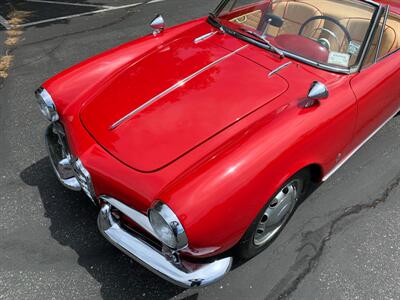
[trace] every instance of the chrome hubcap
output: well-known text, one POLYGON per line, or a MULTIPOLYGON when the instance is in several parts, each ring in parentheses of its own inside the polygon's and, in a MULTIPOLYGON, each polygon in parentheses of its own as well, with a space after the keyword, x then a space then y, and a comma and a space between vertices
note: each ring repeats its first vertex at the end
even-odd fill
POLYGON ((298 180, 294 180, 281 189, 277 194, 270 202, 257 226, 253 241, 256 246, 260 246, 266 243, 272 239, 279 231, 285 223, 293 211, 296 205, 298 198, 298 191, 302 191, 302 183, 298 180))

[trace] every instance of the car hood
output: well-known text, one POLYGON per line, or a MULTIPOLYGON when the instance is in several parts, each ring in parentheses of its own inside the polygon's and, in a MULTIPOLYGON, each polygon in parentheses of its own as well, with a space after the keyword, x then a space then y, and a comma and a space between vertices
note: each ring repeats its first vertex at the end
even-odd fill
POLYGON ((270 70, 240 55, 247 46, 242 46, 230 51, 208 41, 203 41, 196 44, 192 38, 183 37, 163 45, 126 67, 116 75, 82 107, 80 115, 83 124, 96 141, 116 158, 134 169, 145 172, 152 172, 164 167, 234 124, 282 94, 288 87, 286 80, 278 76, 268 77, 270 70))

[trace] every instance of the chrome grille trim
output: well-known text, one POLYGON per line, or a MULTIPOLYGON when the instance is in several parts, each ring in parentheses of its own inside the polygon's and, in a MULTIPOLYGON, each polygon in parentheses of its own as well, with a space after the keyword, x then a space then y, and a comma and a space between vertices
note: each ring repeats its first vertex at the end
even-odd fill
POLYGON ((221 258, 209 263, 201 263, 187 262, 180 256, 179 252, 173 252, 156 249, 144 240, 141 236, 129 231, 129 232, 123 228, 118 220, 114 218, 111 204, 106 203, 102 207, 98 216, 98 227, 102 235, 113 245, 130 257, 151 271, 171 282, 185 288, 204 286, 211 284, 219 280, 231 269, 233 258, 229 257, 221 258))
POLYGON ((62 126, 57 128, 55 123, 49 125, 46 131, 46 139, 45 137, 47 151, 49 156, 50 161, 54 171, 59 181, 67 188, 76 191, 80 191, 81 187, 77 179, 73 175, 71 171, 72 167, 70 155, 64 139, 62 126), (57 152, 62 150, 58 158, 57 152), (57 142, 54 141, 55 135, 57 136, 57 142), (65 172, 59 169, 60 168, 65 168, 65 172), (64 164, 59 164, 62 160, 64 164), (70 173, 70 176, 64 175, 70 173))
POLYGON ((46 144, 49 156, 53 169, 61 183, 67 188, 74 191, 83 191, 97 207, 98 204, 94 188, 92 182, 90 174, 84 166, 79 158, 75 158, 70 152, 63 126, 60 123, 56 122, 49 125, 46 132, 46 144))
POLYGON ((151 225, 147 216, 133 209, 116 199, 105 195, 103 195, 98 198, 108 204, 109 204, 114 208, 115 208, 123 214, 125 215, 138 225, 148 233, 152 236, 158 240, 159 240, 151 225))

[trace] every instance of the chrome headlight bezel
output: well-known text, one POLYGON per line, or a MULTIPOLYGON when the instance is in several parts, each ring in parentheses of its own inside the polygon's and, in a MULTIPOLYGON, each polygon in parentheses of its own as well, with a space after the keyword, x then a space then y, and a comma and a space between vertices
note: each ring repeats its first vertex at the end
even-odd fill
POLYGON ((59 116, 54 102, 51 96, 47 91, 47 90, 41 87, 35 92, 36 99, 43 116, 49 121, 51 122, 55 122, 59 120, 59 116))
POLYGON ((158 237, 161 242, 168 247, 175 250, 179 250, 187 247, 188 243, 188 239, 185 231, 182 225, 179 220, 175 214, 167 205, 160 201, 159 201, 149 210, 148 215, 149 221, 154 231, 158 237), (163 230, 169 234, 169 239, 166 238, 165 234, 163 234, 163 230), (163 220, 157 224, 156 219, 163 220))

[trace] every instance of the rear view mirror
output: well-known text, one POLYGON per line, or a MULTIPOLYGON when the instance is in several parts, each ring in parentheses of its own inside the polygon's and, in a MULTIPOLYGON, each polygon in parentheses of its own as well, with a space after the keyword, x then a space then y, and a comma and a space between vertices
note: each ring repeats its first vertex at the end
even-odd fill
POLYGON ((272 14, 265 14, 264 18, 267 25, 271 25, 278 28, 282 27, 283 23, 284 22, 282 18, 276 15, 272 14))

